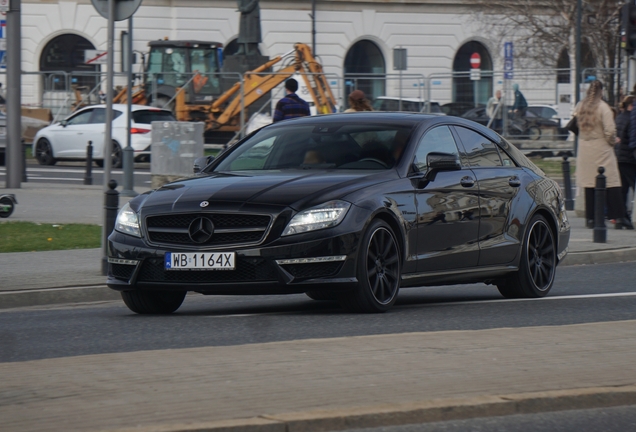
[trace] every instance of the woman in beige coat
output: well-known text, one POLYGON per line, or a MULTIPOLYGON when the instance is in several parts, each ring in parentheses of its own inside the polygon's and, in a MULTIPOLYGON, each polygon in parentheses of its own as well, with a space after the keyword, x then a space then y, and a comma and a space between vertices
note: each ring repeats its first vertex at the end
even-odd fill
POLYGON ((585 212, 588 228, 594 228, 594 190, 599 167, 604 167, 606 179, 606 194, 607 218, 616 220, 616 229, 634 229, 631 223, 626 217, 625 206, 621 196, 621 181, 614 149, 616 130, 613 111, 606 102, 602 101, 602 83, 594 80, 590 85, 585 99, 578 104, 575 111, 579 128, 579 142, 577 154, 576 185, 585 190, 585 212))

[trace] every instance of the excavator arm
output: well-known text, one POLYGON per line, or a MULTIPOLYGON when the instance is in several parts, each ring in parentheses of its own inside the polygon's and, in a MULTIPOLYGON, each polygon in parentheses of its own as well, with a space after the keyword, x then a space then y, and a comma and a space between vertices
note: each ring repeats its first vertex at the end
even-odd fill
MULTIPOLYGON (((207 109, 206 129, 220 129, 239 124, 237 118, 240 114, 242 109, 246 109, 267 93, 295 74, 301 75, 319 114, 334 113, 336 106, 336 101, 321 66, 312 55, 310 47, 304 44, 297 43, 294 47, 294 59, 290 64, 272 73, 264 74, 265 71, 281 61, 286 56, 279 56, 255 69, 244 74, 242 95, 240 82, 235 84, 210 105, 207 109)), ((194 111, 201 112, 201 106, 188 105, 185 100, 185 95, 183 91, 178 91, 176 99, 176 113, 179 120, 190 120, 194 111)))

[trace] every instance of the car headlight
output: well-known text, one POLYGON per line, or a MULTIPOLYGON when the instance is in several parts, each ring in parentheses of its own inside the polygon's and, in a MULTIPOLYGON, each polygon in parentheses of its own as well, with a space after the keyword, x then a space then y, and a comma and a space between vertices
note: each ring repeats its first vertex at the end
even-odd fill
POLYGON ((351 205, 350 203, 343 201, 331 201, 303 211, 295 215, 284 230, 282 236, 290 235, 312 231, 333 227, 341 223, 351 205))
POLYGON ((128 203, 126 203, 119 212, 115 224, 115 230, 132 236, 141 237, 140 232, 140 228, 138 215, 133 211, 128 203))

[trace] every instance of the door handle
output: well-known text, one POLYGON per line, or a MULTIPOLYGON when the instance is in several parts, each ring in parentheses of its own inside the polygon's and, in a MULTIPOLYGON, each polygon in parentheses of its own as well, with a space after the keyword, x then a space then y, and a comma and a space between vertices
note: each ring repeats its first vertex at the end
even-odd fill
POLYGON ((521 184, 521 182, 519 178, 515 176, 513 177, 511 177, 508 182, 511 187, 519 187, 521 184))
POLYGON ((476 180, 468 176, 464 176, 460 181, 461 186, 466 187, 470 187, 474 186, 476 180))

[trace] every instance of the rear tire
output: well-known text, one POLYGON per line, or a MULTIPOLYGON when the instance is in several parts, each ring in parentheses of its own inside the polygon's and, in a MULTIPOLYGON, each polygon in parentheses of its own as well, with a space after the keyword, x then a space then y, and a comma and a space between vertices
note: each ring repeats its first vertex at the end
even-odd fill
POLYGON ((529 140, 539 140, 541 136, 541 131, 539 127, 535 126, 532 126, 527 129, 526 134, 529 140))
POLYGON ((536 214, 531 220, 523 243, 522 254, 518 271, 508 278, 497 283, 498 290, 505 298, 538 298, 546 296, 552 287, 556 271, 556 244, 553 233, 544 217, 536 214))
MULTIPOLYGON (((122 168, 123 162, 123 158, 121 146, 115 141, 113 141, 112 148, 112 154, 111 152, 112 157, 111 161, 112 165, 112 168, 122 168)), ((98 167, 103 168, 105 163, 103 159, 99 159, 94 161, 98 167)))
POLYGON ((360 251, 357 260, 357 273, 358 285, 356 289, 338 294, 338 299, 342 307, 348 310, 367 313, 378 313, 388 311, 396 301, 399 290, 401 270, 400 252, 397 240, 389 225, 384 221, 376 219, 372 222, 362 238, 360 251))
POLYGON ((42 138, 37 142, 36 147, 35 157, 39 164, 48 166, 55 165, 57 162, 53 156, 53 152, 52 147, 50 143, 46 138, 42 138))
POLYGON ((127 307, 132 311, 139 314, 170 314, 177 310, 183 302, 187 292, 175 291, 122 291, 121 294, 123 300, 127 307))

